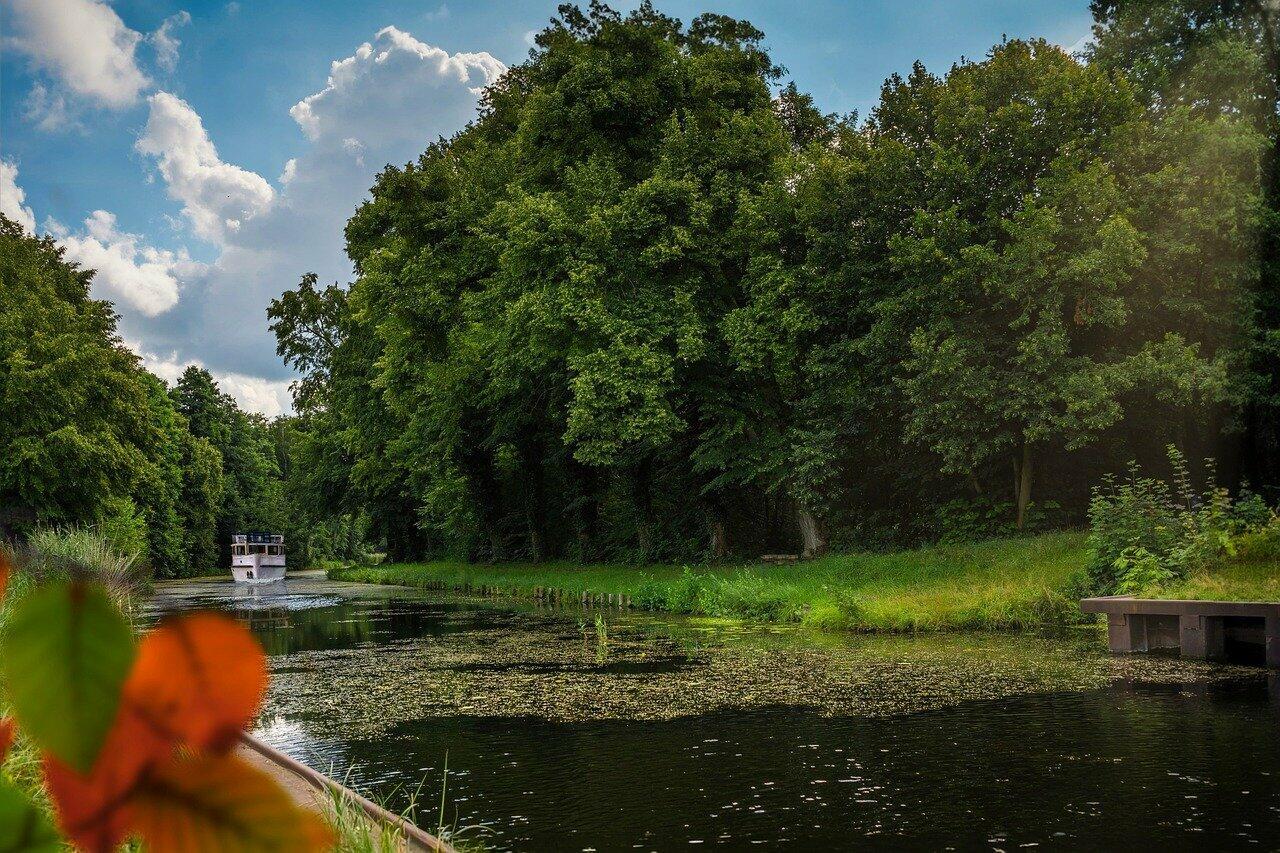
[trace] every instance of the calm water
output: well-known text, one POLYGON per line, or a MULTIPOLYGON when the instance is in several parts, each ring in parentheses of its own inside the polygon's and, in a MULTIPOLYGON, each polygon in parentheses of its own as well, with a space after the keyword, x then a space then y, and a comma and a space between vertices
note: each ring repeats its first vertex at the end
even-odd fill
POLYGON ((273 591, 206 583, 161 586, 150 615, 201 607, 225 609, 248 622, 271 655, 273 682, 258 732, 278 748, 400 809, 419 791, 421 824, 435 827, 447 752, 446 821, 491 850, 669 850, 701 845, 785 845, 798 849, 1280 849, 1280 690, 1264 670, 1100 655, 1101 636, 1092 630, 1057 639, 979 635, 909 638, 841 637, 613 612, 560 611, 302 578, 273 591))

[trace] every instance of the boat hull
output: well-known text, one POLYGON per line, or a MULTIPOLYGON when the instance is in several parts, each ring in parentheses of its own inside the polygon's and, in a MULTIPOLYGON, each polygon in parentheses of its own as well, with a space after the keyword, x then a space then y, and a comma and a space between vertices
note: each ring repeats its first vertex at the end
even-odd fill
POLYGON ((252 566, 232 566, 233 581, 237 583, 258 584, 272 583, 284 580, 286 571, 284 566, 261 565, 256 567, 252 566))

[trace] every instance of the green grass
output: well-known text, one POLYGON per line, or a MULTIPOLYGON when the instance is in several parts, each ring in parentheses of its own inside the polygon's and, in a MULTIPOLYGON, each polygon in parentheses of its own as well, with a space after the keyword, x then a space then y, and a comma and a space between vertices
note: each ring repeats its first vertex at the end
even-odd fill
POLYGON ((1161 590, 1157 597, 1204 600, 1243 601, 1280 601, 1280 560, 1246 560, 1229 561, 1216 567, 1211 571, 1196 573, 1173 583, 1161 590))
POLYGON ((973 629, 1019 629, 1078 620, 1078 596, 1073 593, 1073 579, 1088 559, 1083 533, 1058 533, 1035 537, 943 546, 886 554, 836 555, 798 564, 714 567, 586 565, 564 563, 480 565, 449 561, 369 567, 357 566, 330 569, 331 579, 423 587, 442 582, 447 587, 493 587, 510 594, 529 596, 535 587, 562 589, 575 597, 586 591, 629 595, 634 606, 647 609, 782 622, 798 622, 834 630, 902 632, 973 629))

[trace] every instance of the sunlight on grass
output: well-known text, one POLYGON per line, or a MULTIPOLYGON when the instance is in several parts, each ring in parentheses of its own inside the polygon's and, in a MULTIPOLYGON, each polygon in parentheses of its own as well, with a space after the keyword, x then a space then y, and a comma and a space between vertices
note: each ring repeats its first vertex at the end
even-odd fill
POLYGON ((575 598, 585 591, 627 594, 635 607, 716 616, 731 616, 781 622, 800 622, 831 630, 888 631, 952 630, 970 628, 1017 628, 1076 619, 1076 599, 1068 594, 1073 575, 1086 564, 1083 534, 1061 533, 1032 538, 999 540, 969 545, 952 545, 888 554, 847 554, 791 565, 712 566, 677 566, 575 565, 566 563, 481 565, 447 562, 333 569, 332 579, 417 586, 443 583, 446 588, 493 587, 509 595, 530 596, 535 588, 561 589, 575 598))

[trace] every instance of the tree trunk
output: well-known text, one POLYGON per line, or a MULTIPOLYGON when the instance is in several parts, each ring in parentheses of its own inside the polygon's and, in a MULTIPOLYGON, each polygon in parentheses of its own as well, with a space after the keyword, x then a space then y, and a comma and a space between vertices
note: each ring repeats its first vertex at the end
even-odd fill
POLYGON ((501 491, 493 470, 491 454, 483 450, 476 449, 461 458, 462 466, 477 513, 482 535, 489 545, 489 553, 484 556, 488 562, 501 562, 505 557, 505 550, 500 513, 501 509, 501 491))
POLYGON ((542 463, 542 448, 535 440, 522 448, 522 464, 525 474, 525 516, 528 535, 530 558, 533 563, 541 563, 545 558, 545 487, 542 463))
POLYGON ((574 485, 576 496, 574 503, 575 536, 577 552, 577 559, 583 562, 592 562, 597 555, 596 541, 600 510, 599 487, 599 475, 596 468, 579 463, 569 455, 566 464, 566 468, 574 485))
POLYGON ((1033 461, 1031 444, 1024 439, 1020 460, 1015 458, 1016 528, 1022 531, 1026 518, 1026 512, 1030 502, 1032 483, 1033 461))
POLYGON ((808 508, 796 501, 796 521, 800 536, 802 548, 802 559, 810 559, 823 555, 826 551, 826 543, 817 520, 808 508))
POLYGON ((653 529, 651 483, 651 463, 646 460, 636 465, 632 473, 631 482, 632 499, 636 514, 636 527, 637 543, 643 560, 648 561, 653 553, 653 529))

